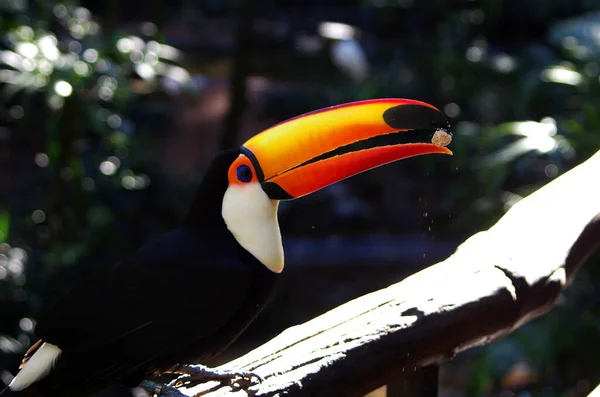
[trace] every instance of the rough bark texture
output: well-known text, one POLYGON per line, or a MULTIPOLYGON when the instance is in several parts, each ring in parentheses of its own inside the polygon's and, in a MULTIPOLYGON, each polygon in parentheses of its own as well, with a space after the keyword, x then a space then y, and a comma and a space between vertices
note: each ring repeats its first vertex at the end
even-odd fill
POLYGON ((351 301, 308 322, 288 329, 272 340, 240 358, 225 364, 224 368, 254 371, 264 378, 264 382, 247 391, 218 386, 215 381, 181 390, 191 396, 204 390, 215 388, 208 396, 276 396, 359 396, 420 367, 450 359, 458 352, 473 346, 488 343, 505 335, 526 322, 550 310, 561 291, 569 285, 579 268, 600 243, 600 152, 586 162, 555 180, 515 205, 489 230, 476 234, 463 243, 452 256, 398 283, 351 301))

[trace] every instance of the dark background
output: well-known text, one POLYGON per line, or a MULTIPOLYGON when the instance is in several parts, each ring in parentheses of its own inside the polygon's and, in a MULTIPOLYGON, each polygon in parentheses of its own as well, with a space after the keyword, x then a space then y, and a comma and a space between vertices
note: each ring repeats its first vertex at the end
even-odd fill
MULTIPOLYGON (((399 162, 360 175, 279 208, 286 255, 286 270, 273 303, 221 360, 228 360, 265 341, 287 327, 309 319, 352 298, 390 284, 448 256, 467 237, 490 226, 519 199, 583 161, 600 148, 600 4, 596 1, 491 0, 471 1, 364 0, 258 1, 211 0, 120 2, 115 0, 54 3, 46 0, 4 0, 0 8, 0 375, 8 383, 23 352, 32 343, 36 316, 42 302, 63 286, 51 282, 56 271, 70 266, 72 277, 109 265, 150 238, 179 224, 208 162, 221 148, 232 147, 275 123, 310 110, 354 100, 382 97, 406 97, 427 101, 443 110, 452 122, 454 156, 428 156, 399 162)), ((441 385, 444 396, 584 396, 600 382, 600 295, 596 286, 600 278, 596 255, 550 313, 495 344, 466 352, 442 367, 441 385)))

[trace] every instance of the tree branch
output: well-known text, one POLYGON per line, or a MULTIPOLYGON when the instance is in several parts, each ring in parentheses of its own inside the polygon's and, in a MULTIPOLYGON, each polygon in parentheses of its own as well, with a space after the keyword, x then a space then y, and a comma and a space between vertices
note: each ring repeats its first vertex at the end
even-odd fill
MULTIPOLYGON (((386 288, 353 300, 301 325, 289 328, 272 340, 238 359, 225 364, 224 368, 254 371, 264 378, 263 383, 250 389, 249 394, 257 396, 272 396, 282 394, 289 396, 359 396, 420 367, 448 360, 462 350, 496 340, 528 321, 549 311, 562 290, 568 286, 581 266, 600 245, 600 152, 586 162, 565 174, 516 204, 491 228, 468 239, 447 259, 386 288)), ((191 396, 204 390, 215 388, 208 396, 247 396, 247 391, 216 386, 216 381, 181 390, 191 396)))
POLYGON ((247 101, 247 78, 251 71, 252 53, 252 34, 253 12, 254 6, 252 1, 248 0, 243 0, 236 5, 239 7, 238 13, 239 17, 236 39, 236 46, 230 80, 230 87, 229 92, 230 98, 230 106, 225 120, 223 133, 221 139, 221 148, 226 149, 236 146, 237 135, 247 101))

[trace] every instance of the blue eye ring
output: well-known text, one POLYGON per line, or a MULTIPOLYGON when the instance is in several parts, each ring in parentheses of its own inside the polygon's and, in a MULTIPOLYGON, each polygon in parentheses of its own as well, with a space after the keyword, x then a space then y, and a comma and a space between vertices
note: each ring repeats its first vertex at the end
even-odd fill
POLYGON ((248 166, 246 165, 242 165, 238 167, 236 171, 237 177, 240 182, 246 183, 251 181, 253 177, 252 169, 248 166))

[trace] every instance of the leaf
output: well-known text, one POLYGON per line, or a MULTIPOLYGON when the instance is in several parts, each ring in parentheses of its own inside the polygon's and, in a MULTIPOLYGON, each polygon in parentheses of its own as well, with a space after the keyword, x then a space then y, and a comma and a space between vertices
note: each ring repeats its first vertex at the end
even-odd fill
POLYGON ((0 213, 0 244, 5 242, 8 236, 9 227, 10 223, 10 212, 7 210, 1 210, 0 213))

